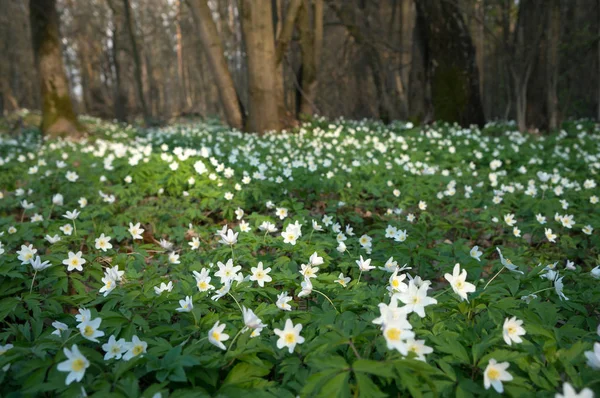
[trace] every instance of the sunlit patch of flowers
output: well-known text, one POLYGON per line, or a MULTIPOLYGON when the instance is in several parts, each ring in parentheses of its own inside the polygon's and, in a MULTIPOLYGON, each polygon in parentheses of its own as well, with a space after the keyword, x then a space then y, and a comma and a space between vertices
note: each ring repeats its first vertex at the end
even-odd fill
POLYGON ((492 123, 482 130, 439 124, 421 128, 398 122, 385 126, 378 123, 316 120, 291 132, 247 135, 211 124, 174 126, 143 131, 89 119, 95 135, 81 142, 42 140, 32 133, 18 139, 0 138, 0 396, 13 392, 72 396, 92 393, 155 396, 186 388, 200 395, 251 396, 267 392, 274 396, 311 396, 333 392, 339 396, 472 396, 495 392, 515 396, 588 394, 600 384, 600 239, 597 232, 600 217, 597 182, 600 169, 600 136, 597 126, 585 121, 585 129, 569 125, 557 136, 529 136, 516 132, 513 125, 492 123))

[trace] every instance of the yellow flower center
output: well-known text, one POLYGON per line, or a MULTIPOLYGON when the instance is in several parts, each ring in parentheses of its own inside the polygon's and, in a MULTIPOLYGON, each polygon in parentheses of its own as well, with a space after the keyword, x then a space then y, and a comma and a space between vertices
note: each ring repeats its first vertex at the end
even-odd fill
POLYGON ((72 371, 77 372, 81 372, 85 367, 85 363, 83 359, 78 358, 74 360, 71 362, 72 371))
POLYGON ((399 286, 399 281, 397 279, 393 279, 392 281, 392 285, 395 289, 396 288, 399 286))
POLYGON ((489 379, 492 380, 498 380, 500 376, 500 372, 496 369, 495 368, 491 368, 488 372, 487 374, 489 379))
POLYGON ((79 264, 79 261, 75 258, 71 260, 71 265, 76 266, 79 264))
POLYGON ((202 281, 198 283, 198 287, 203 290, 207 289, 208 285, 205 281, 202 281))
POLYGON ((141 345, 136 345, 133 349, 133 351, 132 351, 135 357, 143 352, 143 349, 141 345))
POLYGON ((256 274, 256 278, 259 279, 263 279, 264 277, 264 272, 262 271, 258 271, 256 274))
POLYGON ((400 329, 394 328, 390 328, 386 331, 386 335, 389 340, 395 341, 400 340, 401 333, 402 333, 400 329))
POLYGON ((457 281, 456 284, 457 289, 462 289, 464 285, 465 284, 461 281, 457 281))
POLYGON ((512 326, 511 326, 507 328, 508 334, 512 334, 511 335, 516 333, 516 328, 512 326))
POLYGON ((89 337, 93 335, 95 331, 94 328, 88 325, 89 326, 85 326, 84 331, 84 335, 87 337, 89 337))
POLYGON ((212 336, 213 339, 217 341, 220 341, 220 333, 216 331, 213 331, 212 336))
POLYGON ((296 337, 294 333, 286 333, 284 339, 287 344, 291 344, 295 342, 296 341, 296 337))
POLYGON ((116 354, 120 352, 120 347, 118 346, 113 346, 111 350, 112 352, 112 353, 116 354))

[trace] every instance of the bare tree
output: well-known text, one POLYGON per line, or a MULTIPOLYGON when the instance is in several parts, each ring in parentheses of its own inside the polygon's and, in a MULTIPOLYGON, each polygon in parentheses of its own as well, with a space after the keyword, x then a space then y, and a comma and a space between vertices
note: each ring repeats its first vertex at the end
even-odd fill
POLYGON ((233 127, 239 129, 243 129, 243 111, 224 54, 224 50, 219 37, 216 26, 206 0, 187 0, 188 5, 196 22, 202 44, 211 70, 215 79, 228 124, 233 127))
POLYGON ((273 28, 271 0, 242 0, 241 17, 246 46, 248 69, 248 81, 249 103, 248 131, 261 132, 280 129, 280 122, 277 103, 277 92, 274 78, 276 71, 276 57, 275 44, 273 38, 273 28))
POLYGON ((459 122, 464 125, 474 124, 483 125, 485 121, 479 87, 479 77, 474 47, 470 34, 456 0, 424 0, 416 2, 418 12, 422 15, 427 46, 427 65, 431 82, 433 108, 437 119, 459 122))
POLYGON ((78 122, 75 114, 70 96, 69 87, 63 64, 60 45, 59 28, 59 20, 55 0, 30 0, 30 20, 34 53, 41 86, 42 108, 42 121, 41 128, 43 133, 52 136, 65 136, 78 137, 83 129, 78 122))
POLYGON ((142 64, 135 34, 135 24, 129 0, 123 0, 125 23, 129 38, 134 62, 135 71, 134 75, 135 79, 137 95, 141 105, 144 121, 147 126, 150 122, 151 116, 145 100, 142 77, 142 64))

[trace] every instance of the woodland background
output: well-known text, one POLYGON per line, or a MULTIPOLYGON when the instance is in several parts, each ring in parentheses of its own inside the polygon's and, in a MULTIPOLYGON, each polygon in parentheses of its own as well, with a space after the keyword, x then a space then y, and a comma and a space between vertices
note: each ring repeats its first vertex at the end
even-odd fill
POLYGON ((600 0, 156 0, 0 0, 0 114, 23 108, 42 109, 47 92, 42 89, 59 69, 64 70, 74 113, 132 122, 137 118, 148 125, 163 123, 180 116, 220 117, 234 127, 254 131, 293 127, 304 116, 315 114, 330 117, 382 119, 385 123, 397 119, 425 123, 437 120, 455 121, 465 125, 497 119, 515 119, 520 130, 553 130, 566 118, 600 118, 600 0), (50 61, 39 61, 40 41, 53 34, 48 30, 33 38, 41 17, 48 25, 56 18, 62 67, 44 68, 50 61))

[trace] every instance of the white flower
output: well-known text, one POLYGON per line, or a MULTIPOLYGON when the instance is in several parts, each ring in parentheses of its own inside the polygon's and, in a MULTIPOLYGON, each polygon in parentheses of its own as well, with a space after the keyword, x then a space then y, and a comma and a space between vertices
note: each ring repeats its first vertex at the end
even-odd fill
POLYGON ((276 217, 277 215, 280 219, 281 220, 285 219, 288 215, 288 211, 287 208, 276 208, 276 217))
POLYGON ((503 381, 509 381, 513 380, 513 376, 505 370, 511 365, 507 362, 497 363, 495 359, 491 358, 484 372, 484 386, 486 390, 491 386, 499 393, 503 393, 503 381))
POLYGON ((571 229, 575 222, 573 218, 575 216, 571 215, 565 215, 560 218, 560 220, 561 224, 565 227, 571 229))
POLYGON ((132 235, 132 239, 143 239, 141 234, 145 231, 145 230, 140 227, 140 223, 134 224, 130 222, 128 232, 132 235))
POLYGON ((107 273, 102 279, 103 284, 104 283, 103 287, 99 290, 99 293, 104 293, 103 296, 105 297, 116 288, 116 281, 113 277, 113 276, 107 273))
POLYGON ((566 381, 563 385, 563 394, 556 393, 554 398, 594 398, 594 394, 592 390, 588 388, 582 389, 579 393, 566 381))
POLYGON ((54 335, 61 336, 62 332, 68 330, 68 325, 58 321, 54 321, 52 324, 52 326, 56 329, 50 334, 54 335))
POLYGON ((272 268, 263 269, 263 263, 259 262, 256 267, 251 268, 252 275, 250 276, 249 280, 254 281, 258 283, 260 287, 264 287, 264 282, 272 282, 272 277, 268 275, 272 268))
POLYGON ((61 240, 61 238, 59 235, 49 236, 51 235, 46 235, 45 238, 45 240, 49 242, 51 244, 53 244, 61 240))
POLYGON ((423 283, 419 288, 413 279, 411 280, 406 290, 395 294, 396 297, 405 304, 407 313, 414 312, 422 318, 425 318, 425 307, 430 305, 437 304, 437 299, 427 296, 427 291, 429 288, 429 283, 423 283))
POLYGON ((502 254, 499 248, 497 248, 497 250, 499 254, 502 265, 511 271, 519 273, 524 274, 524 272, 519 270, 517 266, 513 264, 511 260, 507 258, 505 259, 502 254))
POLYGON ((188 246, 189 244, 191 248, 191 250, 198 250, 200 246, 200 241, 198 237, 193 237, 192 240, 192 242, 188 242, 188 246))
POLYGON ((119 360, 125 352, 126 348, 125 349, 126 344, 125 339, 122 338, 117 341, 114 335, 111 335, 107 343, 102 345, 102 348, 106 353, 103 360, 115 359, 119 360))
POLYGON ((460 264, 456 263, 453 269, 453 274, 445 273, 444 278, 450 283, 453 290, 457 294, 461 297, 461 300, 468 300, 467 294, 470 293, 475 292, 475 285, 468 282, 466 282, 467 272, 464 268, 461 272, 460 264))
POLYGON ((83 271, 83 269, 82 265, 86 263, 86 261, 82 256, 82 252, 80 251, 76 253, 76 254, 70 251, 69 251, 68 255, 68 259, 63 260, 63 264, 68 266, 66 271, 72 271, 74 270, 83 271))
POLYGON ((406 230, 398 230, 394 236, 394 240, 398 242, 403 242, 407 239, 408 235, 406 230))
POLYGON ((598 265, 590 271, 591 276, 596 279, 600 279, 600 265, 598 265))
POLYGON ((86 198, 82 197, 78 200, 78 204, 80 205, 80 208, 83 208, 87 206, 88 202, 86 198))
POLYGON ((52 197, 52 201, 53 205, 60 206, 62 206, 64 202, 64 198, 62 194, 58 193, 52 197))
POLYGON ((30 262, 35 271, 41 271, 51 266, 50 262, 46 261, 42 262, 40 256, 36 256, 36 258, 30 262))
POLYGON ((470 256, 478 261, 482 261, 481 260, 480 258, 483 253, 484 252, 480 251, 478 246, 477 245, 473 247, 470 252, 470 256))
POLYGON ((94 342, 98 342, 97 337, 102 337, 105 333, 99 330, 98 329, 101 323, 101 318, 97 318, 93 320, 87 320, 83 322, 78 325, 79 330, 82 336, 87 339, 94 342))
POLYGON ((179 257, 180 257, 179 254, 177 254, 173 252, 171 252, 168 256, 168 260, 170 264, 180 264, 179 257))
POLYGON ((404 328, 402 323, 392 322, 390 323, 384 324, 383 330, 383 334, 387 344, 387 349, 395 349, 405 356, 408 355, 408 347, 405 340, 414 338, 415 336, 414 332, 410 329, 404 328))
POLYGON ((589 351, 586 351, 584 354, 587 359, 587 365, 594 369, 600 369, 600 342, 596 342, 595 344, 594 342, 593 350, 589 351))
POLYGON ((241 266, 234 266, 232 261, 234 260, 230 259, 224 264, 218 261, 217 265, 219 269, 214 275, 220 278, 220 283, 224 284, 233 280, 240 269, 241 271, 241 266))
POLYGON ((291 306, 287 303, 292 300, 293 300, 293 297, 289 296, 287 292, 282 292, 284 293, 278 294, 277 299, 276 306, 280 309, 286 311, 291 311, 291 306))
POLYGON ((80 213, 77 209, 76 209, 71 212, 72 211, 67 211, 65 215, 62 216, 70 220, 74 220, 77 219, 80 213))
POLYGON ((196 272, 198 271, 193 271, 193 274, 196 280, 196 285, 198 288, 200 292, 202 292, 214 289, 214 286, 210 284, 211 279, 213 279, 209 276, 209 272, 206 268, 202 268, 200 273, 196 272))
POLYGON ((105 252, 113 247, 111 243, 110 242, 111 238, 110 236, 106 236, 103 232, 100 237, 95 239, 95 248, 104 252, 105 252))
POLYGON ((227 334, 223 333, 226 326, 225 324, 219 324, 218 320, 208 332, 208 339, 210 343, 214 345, 223 350, 226 350, 226 346, 221 342, 228 340, 230 336, 227 334))
POLYGON ((73 230, 73 228, 71 224, 66 224, 58 228, 66 235, 69 236, 72 234, 73 230))
POLYGON ((75 182, 77 181, 79 177, 77 173, 72 171, 68 171, 66 174, 66 179, 71 182, 75 182))
POLYGON ((323 264, 324 263, 323 258, 318 256, 317 252, 315 252, 310 256, 309 261, 310 265, 314 266, 318 266, 323 264))
POLYGON ((509 226, 512 227, 516 224, 515 215, 511 213, 505 215, 504 218, 505 223, 509 226))
POLYGON ((125 361, 128 361, 133 358, 142 355, 146 352, 147 347, 147 343, 139 339, 137 335, 134 335, 131 342, 124 343, 124 347, 127 351, 122 359, 125 361))
POLYGON ((406 345, 408 352, 412 352, 416 355, 416 359, 421 361, 425 361, 425 355, 433 352, 433 348, 428 346, 424 344, 426 340, 415 340, 412 338, 406 339, 406 345))
POLYGON ((539 223, 543 225, 544 224, 546 224, 546 217, 540 214, 538 214, 537 213, 536 218, 538 222, 539 223))
POLYGON ((549 242, 555 243, 558 236, 555 234, 553 234, 551 229, 549 228, 545 228, 545 235, 549 242))
MULTIPOLYGON (((237 241, 237 240, 239 233, 232 231, 234 230, 228 229, 226 233, 222 232, 218 233, 221 238, 220 243, 231 246, 238 242, 237 241)), ((227 227, 225 226, 224 230, 227 227)))
POLYGON ((408 289, 408 285, 407 284, 403 282, 406 278, 406 274, 404 274, 398 275, 399 271, 398 267, 396 269, 390 277, 389 280, 389 286, 387 287, 388 291, 392 292, 393 293, 406 291, 408 289))
POLYGON ((356 262, 359 267, 360 271, 362 271, 366 272, 377 267, 373 266, 371 266, 370 263, 371 263, 371 259, 364 260, 361 255, 358 261, 357 259, 356 262))
POLYGON ((276 225, 267 221, 263 221, 259 227, 259 230, 264 231, 267 233, 272 233, 277 231, 276 225))
POLYGON ((351 280, 351 278, 349 277, 345 277, 343 273, 340 273, 338 277, 339 278, 333 281, 336 283, 338 283, 344 287, 347 287, 347 285, 351 280))
POLYGON ((304 343, 305 339, 300 334, 303 327, 301 324, 294 325, 292 321, 288 318, 286 321, 285 326, 283 330, 278 329, 274 329, 274 332, 279 338, 277 342, 277 348, 281 349, 287 346, 289 353, 293 352, 296 345, 304 343))
POLYGON ((21 250, 17 252, 18 256, 18 260, 22 262, 20 263, 23 265, 30 263, 34 258, 34 256, 37 252, 37 248, 35 250, 31 244, 27 246, 21 244, 21 250))
POLYGON ((250 309, 249 309, 244 306, 242 306, 243 320, 246 328, 249 329, 262 329, 266 327, 266 325, 262 323, 261 319, 250 309))
POLYGON ((78 310, 79 314, 75 317, 77 322, 82 323, 91 320, 91 312, 89 309, 85 309, 83 308, 78 310))
POLYGON ((522 320, 518 320, 515 316, 511 318, 506 318, 503 327, 503 338, 505 342, 510 346, 513 342, 517 343, 521 343, 523 341, 520 336, 527 334, 525 330, 522 326, 523 322, 522 320))
POLYGON ((171 292, 173 288, 173 284, 170 280, 166 285, 163 281, 160 286, 154 287, 154 290, 157 295, 160 295, 165 291, 171 292))
POLYGON ((71 350, 65 347, 63 351, 67 358, 67 360, 62 362, 58 364, 57 369, 62 372, 70 372, 67 376, 65 381, 66 385, 70 385, 74 381, 80 382, 85 374, 86 369, 90 366, 90 364, 86 357, 82 355, 77 346, 78 345, 73 345, 71 350))
POLYGON ((419 209, 423 211, 425 211, 427 208, 427 203, 424 201, 420 201, 418 205, 419 209))
POLYGON ((559 278, 557 277, 554 282, 555 290, 561 300, 563 300, 563 299, 567 301, 570 299, 566 297, 563 292, 564 284, 561 280, 565 277, 564 276, 559 278))
POLYGON ((303 282, 301 284, 302 291, 298 294, 298 297, 302 297, 310 295, 312 292, 313 287, 311 282, 310 279, 305 277, 303 282))
POLYGON ((582 228, 582 232, 586 234, 587 235, 591 235, 594 229, 590 226, 592 225, 587 225, 582 228))
POLYGON ((190 312, 193 310, 193 306, 192 297, 190 296, 185 296, 187 297, 183 300, 179 300, 179 302, 180 308, 177 308, 176 311, 181 312, 190 312))

